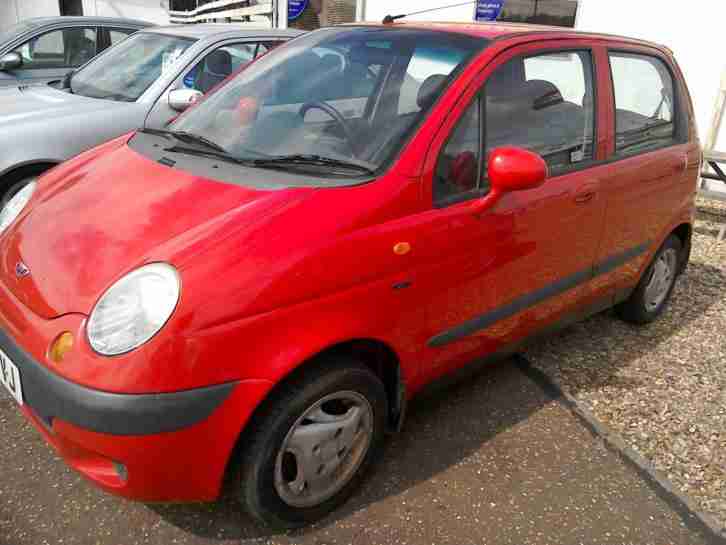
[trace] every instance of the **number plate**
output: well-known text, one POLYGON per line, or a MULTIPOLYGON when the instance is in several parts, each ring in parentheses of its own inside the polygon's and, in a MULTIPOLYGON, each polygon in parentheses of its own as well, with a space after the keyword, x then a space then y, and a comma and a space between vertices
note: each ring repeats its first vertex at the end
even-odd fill
POLYGON ((23 405, 23 400, 22 389, 19 370, 12 362, 2 350, 0 350, 0 382, 8 391, 16 401, 18 404, 23 405))

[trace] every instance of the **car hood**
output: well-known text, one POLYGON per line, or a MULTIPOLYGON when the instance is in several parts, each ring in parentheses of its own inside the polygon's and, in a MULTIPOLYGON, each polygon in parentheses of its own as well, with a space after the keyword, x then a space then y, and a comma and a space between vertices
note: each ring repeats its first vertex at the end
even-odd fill
POLYGON ((85 154, 53 170, 39 180, 37 189, 28 206, 0 240, 0 280, 31 310, 42 317, 51 318, 71 312, 89 314, 98 298, 118 278, 145 263, 159 261, 170 262, 181 270, 209 247, 232 236, 242 237, 253 224, 273 211, 302 197, 310 189, 257 190, 202 178, 151 161, 117 141, 85 154), (30 271, 26 276, 16 272, 20 262, 30 271))
POLYGON ((25 124, 35 121, 47 123, 59 118, 70 116, 81 116, 100 111, 108 112, 109 109, 120 110, 131 107, 135 103, 120 102, 86 97, 62 91, 46 85, 31 85, 0 89, 0 127, 16 127, 20 124, 25 124))

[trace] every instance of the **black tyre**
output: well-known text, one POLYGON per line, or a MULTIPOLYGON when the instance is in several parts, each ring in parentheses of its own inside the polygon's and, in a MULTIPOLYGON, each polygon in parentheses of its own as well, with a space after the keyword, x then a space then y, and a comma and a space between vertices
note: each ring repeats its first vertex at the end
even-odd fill
POLYGON ((372 462, 379 457, 384 437, 387 403, 384 385, 369 369, 351 358, 338 357, 333 361, 323 362, 280 388, 255 418, 248 432, 243 435, 239 464, 234 484, 243 507, 256 519, 271 527, 281 529, 295 528, 318 520, 342 504, 360 484, 372 462))
POLYGON ((18 180, 8 181, 2 189, 0 189, 0 210, 2 210, 5 206, 18 192, 35 179, 32 175, 31 177, 25 177, 18 180))
POLYGON ((679 272, 679 266, 681 261, 682 245, 679 239, 672 234, 658 250, 649 266, 635 289, 628 299, 616 307, 616 311, 623 320, 637 324, 645 324, 653 321, 662 313, 670 298, 679 272))

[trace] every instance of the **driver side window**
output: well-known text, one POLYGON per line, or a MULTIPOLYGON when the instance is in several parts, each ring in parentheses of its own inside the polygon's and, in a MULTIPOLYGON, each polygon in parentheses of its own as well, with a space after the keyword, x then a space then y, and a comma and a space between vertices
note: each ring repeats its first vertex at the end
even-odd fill
POLYGON ((15 50, 20 54, 23 60, 22 69, 74 68, 83 64, 95 56, 97 47, 97 32, 95 28, 68 28, 45 33, 30 40, 15 50))
POLYGON ((488 187, 480 185, 481 177, 479 173, 481 148, 480 99, 478 96, 469 106, 460 119, 456 127, 451 134, 439 158, 434 178, 433 195, 435 205, 443 206, 475 198, 484 194, 488 191, 488 187))
POLYGON ((271 48, 270 44, 252 42, 248 43, 232 44, 216 49, 208 54, 193 67, 186 75, 183 80, 185 87, 197 90, 205 94, 241 67, 266 52, 271 48))

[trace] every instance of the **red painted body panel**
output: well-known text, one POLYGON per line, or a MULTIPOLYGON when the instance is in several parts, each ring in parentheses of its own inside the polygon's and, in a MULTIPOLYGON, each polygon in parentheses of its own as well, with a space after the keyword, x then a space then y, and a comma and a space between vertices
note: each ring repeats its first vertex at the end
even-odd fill
POLYGON ((371 184, 331 189, 255 190, 196 177, 148 160, 127 148, 125 136, 73 159, 42 178, 28 208, 0 239, 0 326, 38 362, 72 382, 103 391, 129 394, 174 392, 240 380, 232 395, 204 422, 177 432, 142 437, 101 435, 56 419, 51 433, 28 409, 28 416, 70 465, 112 493, 145 500, 209 500, 217 495, 229 453, 248 420, 273 386, 324 349, 357 338, 385 343, 397 357, 408 398, 431 381, 478 358, 503 349, 548 326, 635 285, 651 255, 674 228, 691 220, 700 153, 692 127, 691 143, 611 163, 614 146, 612 91, 605 47, 644 48, 670 59, 666 51, 634 40, 610 40, 601 36, 510 25, 423 25, 431 28, 498 38, 462 72, 437 103, 390 169, 371 184), (440 149, 473 96, 496 67, 518 54, 562 47, 592 49, 598 82, 596 161, 594 167, 551 178, 537 189, 502 194, 478 207, 466 202, 440 209, 432 206, 432 179, 440 149), (169 261, 180 271, 183 295, 170 321, 150 342, 125 355, 105 359, 92 351, 85 337, 85 322, 96 301, 114 281, 145 262, 169 261), (495 323, 440 347, 431 342, 435 336, 562 280, 590 272, 598 261, 648 241, 650 251, 624 265, 502 318, 495 323), (52 339, 67 329, 77 339, 73 350, 61 365, 51 363, 46 354, 52 339), (128 466, 128 483, 114 477, 109 459, 128 466), (32 279, 17 279, 13 269, 20 259, 33 271, 32 279), (409 243, 411 251, 401 256, 392 249, 399 242, 409 243))

